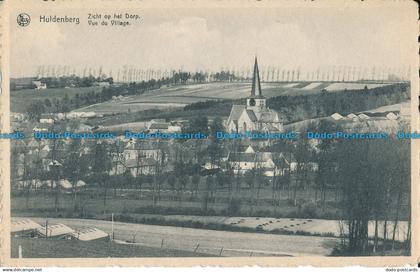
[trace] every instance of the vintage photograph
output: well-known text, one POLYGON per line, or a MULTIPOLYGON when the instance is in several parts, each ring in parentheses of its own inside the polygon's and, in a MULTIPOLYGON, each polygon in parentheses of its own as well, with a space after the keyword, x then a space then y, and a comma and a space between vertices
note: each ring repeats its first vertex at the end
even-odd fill
POLYGON ((266 6, 258 2, 243 5, 202 6, 182 4, 172 7, 143 5, 87 8, 50 3, 31 7, 11 3, 8 11, 10 48, 9 80, 10 110, 10 132, 0 134, 10 141, 10 258, 109 258, 189 257, 287 257, 412 256, 412 234, 415 230, 412 214, 412 141, 420 137, 412 128, 412 79, 418 71, 412 60, 416 53, 417 7, 408 2, 373 5, 362 2, 346 6, 320 5, 313 3, 266 6))

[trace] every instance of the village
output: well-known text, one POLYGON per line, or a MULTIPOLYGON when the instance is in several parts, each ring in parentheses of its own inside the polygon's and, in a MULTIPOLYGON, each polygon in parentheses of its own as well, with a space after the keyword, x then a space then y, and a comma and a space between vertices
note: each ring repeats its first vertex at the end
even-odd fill
MULTIPOLYGON (((119 229, 118 239, 114 240, 114 232, 107 223, 96 223, 100 228, 71 221, 55 219, 53 224, 37 218, 45 216, 70 218, 77 217, 97 220, 135 222, 157 225, 188 226, 207 230, 216 229, 297 235, 322 236, 336 238, 346 234, 337 228, 342 217, 341 204, 346 197, 343 188, 348 185, 334 178, 341 172, 337 168, 347 167, 343 161, 334 162, 340 151, 328 147, 339 143, 332 140, 305 136, 307 130, 324 133, 338 131, 353 133, 396 133, 408 127, 410 118, 409 101, 358 112, 346 113, 336 112, 332 114, 289 123, 281 113, 269 107, 261 82, 257 59, 255 58, 252 76, 247 95, 242 104, 233 102, 228 116, 196 116, 169 118, 153 118, 141 121, 114 125, 97 124, 98 120, 113 118, 113 114, 105 114, 94 111, 80 110, 39 114, 35 122, 26 113, 12 113, 11 122, 15 133, 32 136, 13 140, 11 161, 12 193, 15 199, 12 209, 17 216, 12 223, 12 234, 15 240, 30 237, 88 241, 113 241, 120 244, 134 244, 143 238, 119 229), (198 137, 159 137, 163 135, 200 135, 198 137), (101 137, 72 137, 68 135, 101 135, 101 137), (185 214, 195 216, 194 221, 183 218, 185 214), (148 218, 158 214, 162 219, 148 218), (26 218, 27 210, 34 219, 26 218), (337 165, 331 168, 327 163, 337 165), (225 218, 221 223, 219 217, 225 218)), ((407 239, 407 223, 402 221, 397 237, 401 243, 407 239)), ((111 103, 127 103, 127 97, 119 95, 111 98, 111 103)), ((47 86, 35 81, 36 91, 41 91, 47 86)), ((187 245, 195 252, 197 245, 187 245)), ((305 83, 316 87, 320 84, 305 83)), ((364 93, 370 92, 365 85, 364 93)))

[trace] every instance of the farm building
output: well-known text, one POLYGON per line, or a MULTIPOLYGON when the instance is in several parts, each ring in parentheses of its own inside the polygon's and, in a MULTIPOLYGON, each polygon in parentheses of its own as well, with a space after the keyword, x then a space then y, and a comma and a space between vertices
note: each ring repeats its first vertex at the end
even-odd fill
POLYGON ((40 123, 45 124, 53 124, 55 121, 55 116, 52 114, 41 114, 39 121, 40 123))
POLYGON ((25 120, 25 115, 22 113, 12 113, 11 112, 10 117, 11 122, 21 122, 25 120))
POLYGON ((241 132, 257 130, 269 132, 281 131, 283 129, 283 125, 277 112, 266 107, 266 99, 262 94, 257 59, 255 59, 253 78, 252 83, 251 94, 247 99, 246 105, 233 105, 227 122, 227 129, 231 132, 241 132))
POLYGON ((73 229, 63 224, 58 224, 50 225, 49 226, 47 222, 46 226, 42 226, 37 229, 37 234, 41 237, 49 238, 62 239, 67 239, 71 238, 71 234, 75 232, 73 229))
POLYGON ((358 116, 352 113, 351 113, 347 115, 346 118, 354 120, 357 120, 358 118, 358 116))
POLYGON ((398 119, 398 116, 392 112, 391 112, 387 114, 386 117, 386 118, 390 120, 394 120, 398 119))
POLYGON ((94 112, 71 112, 65 115, 67 119, 71 119, 86 118, 92 118, 96 117, 96 113, 94 112))
POLYGON ((11 231, 12 235, 23 236, 34 236, 39 228, 42 226, 39 224, 29 219, 16 219, 12 218, 11 227, 11 231))
POLYGON ((74 232, 70 234, 74 239, 77 239, 83 241, 89 241, 101 239, 108 239, 109 237, 109 235, 105 232, 99 229, 91 227, 86 227, 88 228, 79 229, 74 232))
POLYGON ((357 116, 362 120, 366 120, 370 119, 370 117, 364 113, 362 113, 357 116))
POLYGON ((167 132, 169 127, 169 124, 167 123, 152 123, 149 127, 149 129, 148 127, 150 133, 154 133, 159 131, 162 132, 167 132))
POLYGON ((341 114, 337 113, 335 113, 331 115, 331 119, 332 118, 335 120, 340 120, 344 118, 341 114))
POLYGON ((47 132, 49 129, 51 124, 47 123, 39 123, 41 124, 37 124, 33 129, 33 132, 47 132))
POLYGON ((46 83, 42 83, 42 82, 38 80, 36 81, 31 82, 35 85, 35 88, 36 90, 40 90, 47 89, 47 85, 46 83))

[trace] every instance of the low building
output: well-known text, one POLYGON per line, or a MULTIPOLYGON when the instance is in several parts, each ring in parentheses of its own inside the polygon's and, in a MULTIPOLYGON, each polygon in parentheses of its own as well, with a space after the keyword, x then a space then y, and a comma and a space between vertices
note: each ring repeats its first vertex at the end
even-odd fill
POLYGON ((52 124, 46 123, 41 123, 37 124, 33 129, 33 132, 46 132, 50 129, 50 125, 52 124))
POLYGON ((42 226, 38 228, 37 229, 37 235, 41 237, 59 239, 71 239, 72 235, 75 231, 71 228, 63 224, 53 224, 49 225, 47 222, 46 226, 42 226))
POLYGON ((337 121, 338 120, 342 120, 344 118, 341 114, 337 113, 335 113, 331 115, 331 119, 332 118, 337 121))
POLYGON ((347 119, 356 120, 358 119, 358 116, 352 113, 348 114, 346 117, 347 119))
POLYGON ((386 118, 390 120, 396 120, 400 117, 399 116, 392 112, 388 112, 390 113, 386 114, 386 118))
POLYGON ((33 236, 37 233, 37 229, 41 228, 41 225, 29 219, 16 219, 12 218, 11 227, 11 231, 12 235, 19 236, 33 236))
POLYGON ((40 81, 41 80, 35 80, 37 81, 32 81, 33 85, 35 85, 35 89, 38 90, 48 89, 47 88, 47 84, 40 81))
POLYGON ((105 232, 99 229, 92 227, 86 227, 88 228, 79 229, 74 232, 70 234, 74 239, 77 239, 83 241, 90 241, 104 239, 109 239, 109 235, 105 232))
POLYGON ((40 123, 45 124, 54 124, 55 120, 55 118, 54 114, 41 114, 39 121, 40 123))
POLYGON ((169 126, 169 124, 167 123, 152 123, 149 127, 148 129, 150 133, 163 132, 168 132, 169 126))

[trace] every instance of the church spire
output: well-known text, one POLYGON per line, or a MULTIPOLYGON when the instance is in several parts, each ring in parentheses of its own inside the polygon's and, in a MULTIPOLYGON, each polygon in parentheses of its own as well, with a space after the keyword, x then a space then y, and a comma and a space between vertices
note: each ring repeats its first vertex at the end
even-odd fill
POLYGON ((255 61, 254 68, 252 84, 251 97, 263 97, 262 95, 260 83, 259 72, 257 60, 257 57, 255 57, 255 61))

